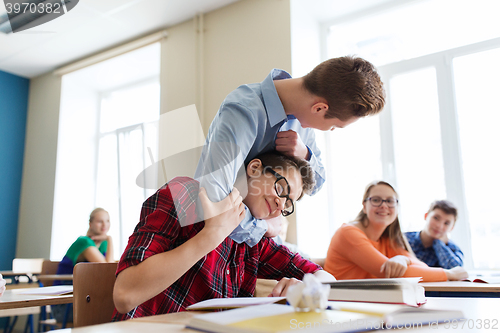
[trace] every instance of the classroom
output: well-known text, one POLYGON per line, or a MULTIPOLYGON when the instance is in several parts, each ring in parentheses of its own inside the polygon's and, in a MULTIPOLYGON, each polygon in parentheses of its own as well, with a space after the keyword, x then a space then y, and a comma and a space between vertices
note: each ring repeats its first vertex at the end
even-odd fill
MULTIPOLYGON (((363 190, 373 181, 383 180, 394 188, 397 215, 402 233, 425 230, 431 202, 447 199, 458 211, 446 237, 460 248, 462 268, 472 276, 500 276, 500 219, 495 208, 500 199, 499 149, 500 133, 495 127, 500 120, 500 107, 491 101, 499 89, 500 29, 496 18, 500 5, 496 0, 396 0, 105 0, 75 0, 62 16, 22 31, 8 31, 10 1, 0 4, 0 169, 4 174, 0 183, 0 271, 11 271, 14 258, 42 258, 60 262, 74 241, 87 232, 89 213, 99 206, 109 212, 112 261, 119 261, 140 218, 142 204, 164 184, 177 176, 194 177, 208 131, 226 96, 242 85, 261 82, 274 68, 286 71, 293 78, 304 77, 317 65, 329 59, 351 55, 370 61, 380 76, 386 96, 383 110, 331 131, 310 130, 321 153, 324 181, 320 191, 295 202, 280 240, 323 266, 332 238, 343 225, 356 219, 357 213, 375 197, 363 199, 363 190)), ((388 200, 382 200, 381 207, 390 207, 388 200)))

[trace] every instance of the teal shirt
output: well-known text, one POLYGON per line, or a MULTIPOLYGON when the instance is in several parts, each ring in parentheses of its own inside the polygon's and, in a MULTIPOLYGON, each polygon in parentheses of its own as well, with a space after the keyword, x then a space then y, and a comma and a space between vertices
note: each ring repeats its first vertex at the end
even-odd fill
MULTIPOLYGON (((80 236, 70 247, 65 255, 72 261, 73 265, 76 265, 78 257, 90 246, 96 246, 95 242, 91 238, 87 236, 80 236)), ((106 239, 100 245, 98 249, 104 255, 105 255, 107 248, 108 243, 106 239)))

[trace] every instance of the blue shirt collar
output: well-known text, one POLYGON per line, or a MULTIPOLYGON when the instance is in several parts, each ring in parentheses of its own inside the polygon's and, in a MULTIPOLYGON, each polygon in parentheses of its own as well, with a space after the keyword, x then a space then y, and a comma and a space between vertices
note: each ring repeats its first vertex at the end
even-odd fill
POLYGON ((282 104, 275 87, 273 80, 289 79, 292 76, 284 70, 277 69, 273 69, 270 73, 264 80, 261 85, 261 89, 268 118, 269 122, 272 128, 279 123, 287 119, 285 111, 282 104))

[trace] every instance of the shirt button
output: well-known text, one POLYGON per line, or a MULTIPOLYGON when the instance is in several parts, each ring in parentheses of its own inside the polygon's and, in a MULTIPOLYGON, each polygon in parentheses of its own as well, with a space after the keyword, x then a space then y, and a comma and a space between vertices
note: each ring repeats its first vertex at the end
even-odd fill
POLYGON ((229 269, 228 268, 226 272, 229 276, 230 272, 229 269))

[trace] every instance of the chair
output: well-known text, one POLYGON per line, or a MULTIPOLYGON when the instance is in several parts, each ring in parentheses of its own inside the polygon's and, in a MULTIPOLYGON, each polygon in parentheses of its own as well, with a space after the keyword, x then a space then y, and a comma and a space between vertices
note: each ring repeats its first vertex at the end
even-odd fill
POLYGON ((19 276, 15 277, 15 283, 18 283, 23 280, 23 275, 27 276, 27 279, 29 283, 33 282, 33 274, 37 274, 41 273, 42 269, 42 265, 44 260, 43 258, 14 258, 12 265, 12 273, 19 273, 19 276))
POLYGON ((74 328, 79 327, 110 322, 115 307, 113 300, 113 289, 116 278, 115 275, 117 268, 117 262, 112 263, 79 263, 74 267, 73 276, 73 308, 73 316, 74 328))
MULTIPOLYGON (((46 332, 46 326, 50 326, 50 329, 55 330, 57 325, 56 321, 52 315, 50 306, 45 306, 41 308, 38 325, 40 332, 46 332)), ((59 261, 44 260, 42 264, 41 271, 41 275, 55 275, 58 269, 59 261)), ((47 279, 39 278, 38 280, 41 287, 46 286, 51 286, 55 283, 53 279, 47 279)), ((67 322, 63 322, 62 328, 65 328, 67 322)))
MULTIPOLYGON (((41 275, 54 275, 56 274, 58 269, 59 261, 56 261, 44 260, 42 264, 41 271, 41 275)), ((52 286, 55 280, 51 279, 46 279, 40 278, 39 281, 42 287, 43 286, 52 286)))

